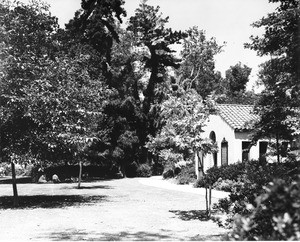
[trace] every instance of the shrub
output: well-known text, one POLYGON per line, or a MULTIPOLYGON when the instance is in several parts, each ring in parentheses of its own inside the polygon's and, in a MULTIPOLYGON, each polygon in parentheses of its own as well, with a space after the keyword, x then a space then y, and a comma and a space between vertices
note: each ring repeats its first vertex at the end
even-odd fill
POLYGON ((132 177, 136 177, 137 176, 137 172, 138 166, 136 162, 135 162, 128 164, 125 168, 125 170, 126 176, 132 178, 132 177))
POLYGON ((200 178, 199 180, 198 178, 194 184, 194 187, 197 187, 195 188, 200 187, 205 187, 206 185, 206 180, 204 178, 200 178))
POLYGON ((156 159, 154 162, 154 164, 152 166, 152 175, 162 175, 164 168, 162 164, 163 163, 158 160, 160 159, 156 159))
POLYGON ((206 171, 206 173, 203 178, 201 178, 195 183, 195 187, 204 187, 208 184, 212 185, 220 180, 221 178, 224 182, 224 180, 228 180, 237 181, 238 177, 244 173, 245 169, 245 163, 235 163, 237 164, 232 164, 224 166, 216 167, 212 167, 206 171))
POLYGON ((150 177, 152 174, 151 167, 147 164, 141 164, 137 169, 136 173, 138 177, 150 177))
POLYGON ((290 183, 283 180, 274 180, 263 192, 256 200, 256 205, 249 215, 237 217, 234 223, 233 230, 229 235, 229 239, 242 240, 300 240, 300 176, 297 180, 290 183))
POLYGON ((179 167, 175 167, 174 170, 174 176, 176 176, 180 174, 181 172, 181 168, 179 167))
POLYGON ((231 192, 231 188, 235 185, 233 184, 237 181, 230 180, 228 179, 224 180, 221 178, 219 178, 217 182, 215 182, 212 186, 213 189, 229 192, 231 192))
POLYGON ((251 212, 249 209, 249 205, 254 206, 256 197, 263 192, 263 187, 265 186, 275 178, 280 178, 284 179, 288 183, 292 181, 292 176, 289 175, 291 170, 294 170, 298 163, 290 164, 264 164, 262 165, 256 161, 246 162, 245 167, 244 174, 239 176, 236 182, 232 183, 231 188, 231 193, 228 198, 224 199, 213 207, 219 210, 226 213, 228 217, 224 226, 231 227, 233 221, 236 215, 237 214, 245 216, 251 212))
MULTIPOLYGON (((46 176, 46 180, 51 180, 53 175, 57 175, 62 182, 70 182, 72 177, 78 177, 79 173, 79 166, 78 164, 70 165, 52 164, 52 165, 45 168, 43 172, 38 172, 39 166, 37 166, 33 169, 32 178, 33 176, 33 181, 37 181, 40 176, 44 173, 46 176)), ((119 167, 114 165, 85 165, 85 163, 82 167, 82 171, 83 177, 86 180, 96 178, 116 178, 119 171, 119 167), (85 177, 83 176, 86 175, 85 177)))
POLYGON ((165 171, 163 173, 163 177, 164 179, 173 178, 174 176, 174 170, 172 169, 165 169, 165 171))
POLYGON ((3 176, 7 176, 10 171, 11 173, 11 168, 8 167, 10 167, 9 163, 0 163, 0 177, 3 176))
POLYGON ((218 167, 213 167, 207 170, 206 174, 207 178, 211 183, 212 184, 218 181, 219 178, 222 178, 222 180, 234 180, 236 181, 238 177, 244 173, 246 163, 235 163, 237 164, 232 164, 224 166, 218 167))
POLYGON ((193 164, 187 164, 187 165, 182 167, 176 178, 178 184, 187 184, 195 182, 196 178, 197 178, 195 173, 195 169, 193 164))
MULTIPOLYGON (((7 163, 5 162, 0 164, 1 175, 0 176, 10 176, 12 175, 11 164, 12 163, 7 163)), ((26 175, 29 171, 27 168, 29 168, 28 164, 25 168, 25 165, 20 164, 16 163, 15 166, 15 170, 16 176, 26 175)), ((31 169, 30 170, 31 172, 31 169)))

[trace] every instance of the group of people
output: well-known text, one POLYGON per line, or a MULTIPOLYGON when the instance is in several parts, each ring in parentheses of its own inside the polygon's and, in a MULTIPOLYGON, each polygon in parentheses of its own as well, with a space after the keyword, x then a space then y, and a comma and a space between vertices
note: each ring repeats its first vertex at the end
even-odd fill
MULTIPOLYGON (((38 183, 47 183, 46 175, 44 174, 42 174, 39 178, 38 183)), ((52 177, 52 180, 50 180, 54 183, 59 183, 61 182, 59 178, 55 173, 52 177)))

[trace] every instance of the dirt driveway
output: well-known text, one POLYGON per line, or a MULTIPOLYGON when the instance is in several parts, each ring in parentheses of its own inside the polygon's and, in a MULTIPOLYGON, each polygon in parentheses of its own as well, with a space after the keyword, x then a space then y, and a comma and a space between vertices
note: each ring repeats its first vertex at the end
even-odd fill
MULTIPOLYGON (((203 195, 194 192, 190 192, 187 186, 176 189, 175 185, 155 178, 139 178, 101 181, 82 184, 82 189, 77 189, 75 184, 18 184, 18 191, 20 196, 22 209, 0 209, 0 241, 17 240, 21 241, 28 240, 57 241, 66 240, 76 241, 81 240, 202 240, 219 240, 227 231, 219 227, 213 222, 204 218, 203 213, 205 206, 205 199, 203 195)), ((0 185, 0 200, 4 201, 10 198, 12 192, 11 185, 0 185)))

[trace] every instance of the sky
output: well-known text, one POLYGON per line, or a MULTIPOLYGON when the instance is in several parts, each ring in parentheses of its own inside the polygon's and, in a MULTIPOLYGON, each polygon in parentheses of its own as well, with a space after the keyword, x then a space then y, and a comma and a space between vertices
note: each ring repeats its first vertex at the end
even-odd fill
MULTIPOLYGON (((247 88, 251 90, 257 78, 257 74, 259 69, 258 65, 267 60, 267 57, 258 57, 255 51, 244 48, 244 43, 249 42, 250 35, 259 36, 263 33, 263 29, 252 28, 251 24, 275 10, 276 6, 266 0, 148 0, 148 5, 160 6, 160 10, 163 14, 163 18, 169 16, 169 23, 166 25, 174 30, 186 30, 191 27, 196 26, 205 31, 207 38, 214 37, 221 46, 225 41, 227 45, 223 47, 223 52, 215 56, 216 70, 220 71, 223 77, 225 77, 225 71, 239 62, 253 69, 250 75, 250 81, 247 88)), ((51 5, 50 11, 58 18, 60 26, 63 27, 66 22, 74 16, 75 11, 79 9, 81 0, 44 0, 51 5)), ((133 15, 141 0, 125 0, 125 7, 128 17, 133 15)))

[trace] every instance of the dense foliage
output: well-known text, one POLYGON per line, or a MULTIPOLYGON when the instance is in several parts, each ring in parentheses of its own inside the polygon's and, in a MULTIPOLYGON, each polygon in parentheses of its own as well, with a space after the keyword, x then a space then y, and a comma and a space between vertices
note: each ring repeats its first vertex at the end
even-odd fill
POLYGON ((252 69, 245 65, 242 65, 240 62, 235 65, 230 67, 225 73, 225 77, 222 81, 218 87, 213 93, 213 95, 217 103, 227 103, 253 105, 258 101, 259 95, 255 94, 253 90, 246 90, 247 83, 249 82, 249 77, 252 69))
POLYGON ((201 97, 194 89, 185 90, 180 86, 176 91, 171 91, 169 96, 161 105, 161 113, 160 115, 161 121, 164 125, 156 137, 152 137, 147 144, 147 146, 153 154, 159 157, 163 160, 166 171, 173 170, 178 166, 183 166, 193 161, 195 154, 201 151, 205 153, 208 153, 217 148, 214 145, 211 140, 203 138, 202 135, 204 124, 212 107, 209 102, 204 103, 201 97))
POLYGON ((176 74, 180 77, 181 84, 184 89, 192 88, 196 90, 199 95, 204 99, 208 96, 217 88, 221 85, 222 79, 221 74, 215 70, 215 63, 214 58, 217 54, 221 52, 223 46, 219 46, 215 38, 207 39, 205 31, 201 30, 197 27, 193 27, 187 30, 187 37, 183 41, 182 50, 180 54, 182 59, 181 65, 176 74))
POLYGON ((300 176, 298 179, 290 183, 287 183, 282 180, 275 180, 266 186, 262 194, 256 198, 255 205, 251 207, 248 215, 244 216, 238 216, 235 220, 233 227, 233 230, 229 235, 227 239, 234 240, 296 240, 296 241, 300 239, 300 211, 299 207, 300 201, 300 176))
POLYGON ((134 15, 130 17, 126 30, 121 28, 122 17, 126 15, 122 6, 124 2, 120 0, 108 1, 82 1, 82 7, 69 22, 64 29, 60 29, 56 18, 49 13, 49 6, 39 1, 35 1, 25 4, 2 0, 1 5, 1 81, 1 161, 8 161, 16 155, 30 157, 27 161, 70 164, 80 161, 103 165, 108 162, 113 167, 117 165, 125 176, 127 170, 135 170, 142 164, 147 163, 152 166, 154 173, 161 173, 162 166, 172 166, 179 161, 191 161, 194 151, 211 152, 211 144, 200 137, 201 128, 209 112, 211 102, 202 98, 208 97, 212 90, 221 83, 221 78, 214 68, 214 56, 222 50, 215 39, 206 39, 205 32, 194 27, 185 32, 178 32, 165 27, 169 17, 163 17, 158 8, 148 5, 146 1, 142 1, 134 15), (178 43, 183 40, 182 61, 176 58, 171 46, 178 43), (152 141, 158 142, 170 135, 170 143, 165 146, 157 143, 155 150, 150 145, 152 141), (179 112, 169 116, 168 112, 174 108, 179 112))
POLYGON ((191 184, 195 182, 197 178, 195 171, 195 168, 193 163, 189 163, 185 166, 181 167, 180 171, 176 177, 176 180, 177 184, 191 184))
MULTIPOLYGON (((255 110, 261 119, 256 123, 253 138, 254 144, 258 139, 267 137, 273 139, 278 162, 280 161, 281 149, 279 140, 293 140, 299 133, 299 89, 300 78, 299 71, 300 58, 299 11, 299 1, 275 0, 269 0, 273 3, 278 3, 277 10, 253 24, 254 27, 265 27, 265 34, 261 37, 251 37, 252 43, 245 46, 257 51, 259 55, 268 55, 273 57, 261 65, 261 70, 259 75, 260 81, 265 88, 257 103, 255 110)), ((246 166, 243 174, 239 176, 238 181, 226 180, 220 181, 214 184, 223 189, 229 189, 231 193, 229 198, 221 200, 216 207, 228 215, 227 219, 218 222, 229 225, 234 221, 233 230, 227 239, 238 240, 299 240, 299 176, 299 164, 295 162, 273 164, 264 164, 254 163, 246 166), (226 183, 231 185, 226 187, 226 183)))
MULTIPOLYGON (((62 160, 69 161, 80 156, 95 138, 96 122, 103 110, 103 103, 113 93, 103 81, 104 76, 99 75, 95 76, 91 70, 91 59, 96 55, 105 55, 91 50, 86 44, 76 40, 70 41, 70 30, 64 31, 58 28, 57 19, 51 16, 48 6, 38 1, 33 2, 27 5, 20 3, 12 3, 4 0, 1 4, 2 11, 1 22, 4 48, 1 49, 4 62, 1 80, 1 145, 1 151, 6 161, 12 152, 24 155, 30 153, 33 159, 47 160, 53 162, 62 160), (66 41, 70 49, 66 49, 66 41)), ((85 10, 76 17, 86 15, 85 10)), ((103 43, 109 40, 105 39, 103 43)))
POLYGON ((249 81, 249 76, 251 72, 251 68, 245 65, 241 66, 243 65, 240 63, 239 63, 234 66, 232 66, 226 71, 225 76, 227 83, 227 88, 229 92, 233 94, 234 93, 236 92, 245 91, 247 82, 249 81))
POLYGON ((282 179, 288 184, 294 180, 295 180, 300 171, 298 166, 298 162, 291 162, 276 164, 278 163, 271 164, 261 163, 257 161, 249 161, 249 162, 231 165, 231 166, 228 170, 226 166, 215 169, 211 169, 205 184, 211 184, 216 189, 224 190, 230 193, 229 197, 220 200, 214 207, 226 215, 226 219, 219 221, 221 225, 231 227, 234 220, 237 214, 244 216, 245 215, 249 215, 251 209, 256 203, 256 197, 264 192, 263 188, 275 179, 282 179), (231 173, 235 174, 236 176, 232 178, 231 173))
MULTIPOLYGON (((31 108, 35 103, 31 102, 30 97, 27 90, 31 88, 35 81, 39 80, 43 83, 44 72, 47 70, 47 64, 53 62, 53 54, 55 46, 51 39, 52 33, 56 31, 58 27, 56 18, 51 17, 47 5, 38 5, 26 6, 20 3, 14 5, 10 2, 2 1, 0 6, 1 40, 1 94, 0 98, 1 118, 0 124, 1 152, 1 157, 8 160, 12 153, 23 154, 29 153, 34 150, 38 150, 43 145, 44 141, 39 138, 43 135, 43 131, 48 128, 48 123, 43 123, 36 117, 32 116, 31 108)), ((41 85, 41 91, 45 86, 41 85)))
MULTIPOLYGON (((254 23, 253 27, 265 27, 265 34, 261 37, 251 37, 252 43, 246 45, 246 47, 256 50, 259 55, 265 55, 273 57, 261 65, 261 70, 259 76, 261 84, 265 87, 255 109, 256 113, 260 116, 260 120, 256 123, 253 141, 266 137, 274 139, 276 149, 277 161, 280 162, 281 148, 278 141, 283 139, 291 141, 299 135, 300 126, 299 122, 300 64, 300 38, 299 25, 300 19, 299 0, 270 0, 271 3, 279 3, 276 11, 254 23)), ((229 220, 234 219, 233 231, 227 239, 238 240, 299 240, 300 236, 299 219, 299 206, 300 202, 299 191, 299 162, 268 165, 262 165, 245 168, 247 172, 235 183, 231 184, 232 188, 231 194, 228 199, 221 200, 217 207, 229 214, 229 220)))
POLYGON ((183 34, 179 32, 174 32, 170 29, 164 28, 169 18, 163 18, 159 11, 159 7, 148 6, 145 0, 139 6, 134 15, 130 19, 126 31, 118 27, 117 31, 119 35, 119 42, 114 42, 112 46, 111 61, 109 64, 110 73, 109 86, 114 91, 114 95, 104 104, 103 115, 98 122, 98 140, 95 144, 98 152, 102 154, 103 159, 119 166, 124 176, 133 169, 141 164, 150 163, 152 158, 145 145, 148 140, 148 135, 155 136, 159 127, 157 120, 159 109, 159 105, 162 101, 164 97, 164 90, 167 85, 168 76, 167 67, 178 67, 178 60, 173 56, 173 52, 170 48, 171 45, 177 42, 182 38, 183 34))
POLYGON ((212 185, 221 180, 230 180, 237 181, 238 177, 244 173, 246 163, 238 163, 234 164, 226 165, 218 167, 216 166, 209 168, 206 172, 204 177, 199 179, 194 186, 199 187, 203 187, 206 185, 212 185))

